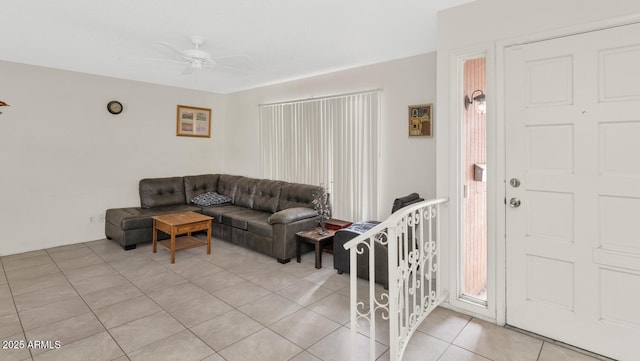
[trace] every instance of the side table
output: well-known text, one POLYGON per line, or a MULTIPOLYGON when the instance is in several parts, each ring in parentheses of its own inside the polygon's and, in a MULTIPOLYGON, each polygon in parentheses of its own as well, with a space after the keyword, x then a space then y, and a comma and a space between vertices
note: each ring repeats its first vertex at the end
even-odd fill
MULTIPOLYGON (((325 224, 327 229, 336 231, 342 229, 346 228, 352 225, 352 222, 348 221, 331 218, 327 220, 326 220, 325 224)), ((334 252, 333 248, 333 244, 330 244, 326 251, 329 253, 333 254, 334 252)))
POLYGON ((320 235, 321 228, 319 227, 313 230, 297 232, 296 235, 296 250, 297 262, 300 263, 301 261, 301 241, 316 245, 315 246, 315 268, 319 270, 322 266, 322 251, 323 247, 333 241, 336 230, 327 230, 327 235, 320 235))

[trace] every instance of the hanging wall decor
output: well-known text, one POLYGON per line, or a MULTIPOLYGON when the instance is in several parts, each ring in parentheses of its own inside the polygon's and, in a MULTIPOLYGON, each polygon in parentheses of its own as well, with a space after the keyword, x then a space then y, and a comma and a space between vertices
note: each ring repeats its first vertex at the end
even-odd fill
POLYGON ((179 136, 202 137, 210 138, 211 116, 211 109, 186 106, 182 105, 177 105, 177 116, 176 135, 179 136))
MULTIPOLYGON (((0 107, 3 106, 8 106, 10 105, 4 102, 5 101, 0 101, 0 107)), ((1 115, 3 113, 1 112, 0 112, 1 115)))
POLYGON ((433 119, 432 104, 423 104, 419 105, 412 105, 408 107, 408 113, 409 135, 410 137, 415 136, 426 136, 431 137, 433 134, 433 119))

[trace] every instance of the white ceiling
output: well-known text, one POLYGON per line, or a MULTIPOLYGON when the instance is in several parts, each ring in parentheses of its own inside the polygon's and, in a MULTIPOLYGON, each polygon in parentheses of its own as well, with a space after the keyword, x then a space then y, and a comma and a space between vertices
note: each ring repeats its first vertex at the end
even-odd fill
POLYGON ((106 76, 222 93, 227 93, 273 83, 435 51, 437 11, 472 1, 466 0, 192 0, 2 0, 0 7, 0 60, 50 67, 106 76), (202 48, 213 56, 246 55, 250 61, 233 64, 244 69, 244 73, 207 69, 183 76, 184 65, 144 59, 173 57, 172 53, 154 41, 169 42, 181 49, 191 48, 189 35, 201 35, 207 40, 202 48))

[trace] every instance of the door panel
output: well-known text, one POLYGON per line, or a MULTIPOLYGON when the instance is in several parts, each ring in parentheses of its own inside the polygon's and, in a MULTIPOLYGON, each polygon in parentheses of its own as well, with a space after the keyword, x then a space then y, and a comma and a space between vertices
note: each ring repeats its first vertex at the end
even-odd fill
POLYGON ((512 47, 505 52, 506 162, 506 179, 517 178, 522 182, 518 188, 507 184, 506 228, 507 238, 507 323, 620 360, 633 360, 637 355, 637 343, 640 338, 640 240, 636 229, 640 212, 640 68, 640 25, 635 24, 512 47), (521 200, 520 207, 509 207, 512 197, 521 200))

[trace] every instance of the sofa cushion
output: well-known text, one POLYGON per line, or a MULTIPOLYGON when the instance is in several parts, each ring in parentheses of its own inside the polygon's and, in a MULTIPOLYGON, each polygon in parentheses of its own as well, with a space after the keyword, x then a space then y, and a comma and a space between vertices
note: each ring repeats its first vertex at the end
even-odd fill
POLYGON ((173 206, 169 206, 150 208, 141 208, 137 207, 110 209, 107 210, 105 217, 106 222, 118 227, 124 231, 142 228, 149 228, 153 227, 153 221, 152 216, 164 214, 188 211, 199 211, 199 207, 184 205, 175 205, 173 206))
POLYGON ((236 184, 236 190, 233 203, 236 205, 244 207, 251 209, 253 207, 254 195, 256 191, 256 186, 258 182, 258 179, 249 178, 245 177, 239 177, 236 184))
POLYGON ((229 214, 237 212, 246 211, 248 208, 227 204, 224 205, 208 207, 204 207, 201 209, 201 213, 210 216, 214 218, 214 222, 218 223, 222 223, 225 214, 229 214))
POLYGON ((247 230, 249 221, 255 218, 260 218, 264 219, 266 214, 267 218, 270 214, 261 211, 251 210, 246 209, 243 211, 235 212, 231 213, 223 214, 223 218, 222 223, 237 229, 247 230))
POLYGON ((203 174, 205 175, 185 176, 184 179, 184 184, 186 200, 188 202, 198 195, 208 192, 215 192, 217 191, 219 176, 218 174, 203 174))
POLYGON ((273 213, 277 212, 278 203, 283 183, 282 181, 278 181, 262 179, 258 181, 254 197, 253 205, 253 209, 273 213))
POLYGON ((262 211, 262 214, 248 220, 247 229, 248 232, 259 235, 264 237, 271 238, 273 237, 273 226, 267 221, 270 214, 262 211))
POLYGON ((283 183, 278 206, 278 211, 290 208, 301 207, 314 208, 312 203, 315 192, 321 192, 322 188, 318 186, 294 183, 283 183))
POLYGON ((140 180, 139 185, 139 191, 142 208, 148 208, 175 205, 186 204, 184 189, 183 177, 170 177, 168 178, 153 178, 140 180))
POLYGON ((217 188, 217 193, 230 197, 233 200, 236 192, 236 186, 238 179, 243 177, 223 174, 219 176, 217 188))
POLYGON ((232 199, 226 196, 219 194, 215 192, 207 192, 202 194, 198 195, 191 199, 191 203, 201 206, 208 206, 225 204, 227 203, 231 203, 232 199))

